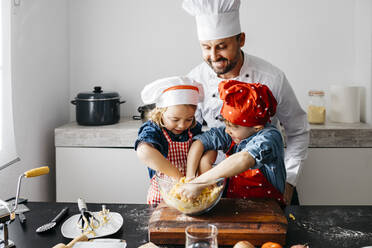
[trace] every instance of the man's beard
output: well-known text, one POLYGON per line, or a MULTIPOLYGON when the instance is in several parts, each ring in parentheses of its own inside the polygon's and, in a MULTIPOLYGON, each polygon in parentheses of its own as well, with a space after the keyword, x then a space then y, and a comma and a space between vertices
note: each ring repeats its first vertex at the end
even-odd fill
POLYGON ((207 63, 210 67, 217 75, 221 75, 225 74, 229 72, 233 69, 234 69, 237 64, 239 60, 239 52, 237 52, 237 54, 234 59, 229 61, 229 60, 223 57, 222 57, 216 61, 213 62, 226 61, 227 61, 227 65, 224 68, 218 69, 214 67, 211 60, 209 59, 206 61, 207 63))

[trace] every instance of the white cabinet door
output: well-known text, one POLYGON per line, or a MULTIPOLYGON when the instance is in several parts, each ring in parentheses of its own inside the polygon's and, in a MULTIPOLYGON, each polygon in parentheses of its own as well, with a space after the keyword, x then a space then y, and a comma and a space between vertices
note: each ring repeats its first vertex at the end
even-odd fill
POLYGON ((310 148, 308 157, 302 169, 297 186, 300 203, 303 205, 372 205, 372 148, 310 148))
POLYGON ((139 160, 134 149, 114 148, 89 148, 67 147, 56 147, 56 184, 57 202, 75 202, 80 197, 84 199, 88 202, 103 203, 146 203, 146 197, 149 184, 149 179, 147 169, 139 160))

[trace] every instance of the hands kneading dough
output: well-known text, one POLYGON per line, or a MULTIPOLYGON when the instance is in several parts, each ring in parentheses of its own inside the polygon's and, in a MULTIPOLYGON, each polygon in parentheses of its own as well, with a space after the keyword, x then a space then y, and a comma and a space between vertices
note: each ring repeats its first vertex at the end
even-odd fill
POLYGON ((223 185, 219 186, 215 185, 205 186, 202 188, 200 193, 197 197, 193 198, 189 198, 184 196, 181 192, 182 192, 181 187, 183 187, 186 182, 184 176, 180 181, 176 183, 168 193, 162 192, 163 197, 165 202, 170 206, 175 208, 184 213, 189 214, 196 213, 201 211, 207 208, 213 204, 216 200, 220 193, 223 188, 223 185))

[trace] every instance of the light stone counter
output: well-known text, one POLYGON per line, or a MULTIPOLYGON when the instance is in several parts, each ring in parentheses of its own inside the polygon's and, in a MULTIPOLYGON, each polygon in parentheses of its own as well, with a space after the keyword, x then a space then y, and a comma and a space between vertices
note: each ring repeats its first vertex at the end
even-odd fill
MULTIPOLYGON (((81 126, 74 122, 69 123, 55 129, 55 147, 109 147, 132 148, 133 149, 138 130, 142 123, 140 120, 133 120, 128 117, 122 117, 119 123, 113 125, 95 126, 81 126)), ((343 148, 372 147, 372 125, 361 123, 352 124, 336 123, 327 123, 324 125, 311 125, 310 138, 310 143, 309 147, 316 148, 332 147, 343 148)))
POLYGON ((93 126, 83 126, 79 125, 75 122, 71 122, 55 129, 55 147, 109 147, 132 148, 134 147, 134 143, 137 137, 138 128, 143 124, 140 120, 133 120, 128 117, 121 117, 119 123, 111 125, 93 126))
POLYGON ((364 123, 338 123, 326 122, 326 125, 311 125, 310 138, 310 142, 309 147, 316 148, 321 148, 325 147, 330 148, 332 147, 337 148, 372 148, 372 125, 364 123))

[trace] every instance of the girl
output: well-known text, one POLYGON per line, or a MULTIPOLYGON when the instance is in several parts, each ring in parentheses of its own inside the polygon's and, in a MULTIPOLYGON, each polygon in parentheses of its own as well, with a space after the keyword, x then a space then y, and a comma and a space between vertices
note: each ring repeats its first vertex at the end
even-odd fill
POLYGON ((177 180, 186 175, 186 159, 193 136, 201 133, 201 124, 197 123, 194 116, 198 102, 202 101, 203 97, 202 85, 186 77, 171 77, 158 80, 146 86, 141 93, 142 100, 146 104, 156 103, 156 107, 150 114, 150 120, 143 124, 139 130, 137 139, 135 143, 135 149, 140 160, 148 166, 151 185, 148 192, 147 199, 147 203, 157 205, 162 201, 157 183, 154 177, 155 173, 159 172, 177 180))

